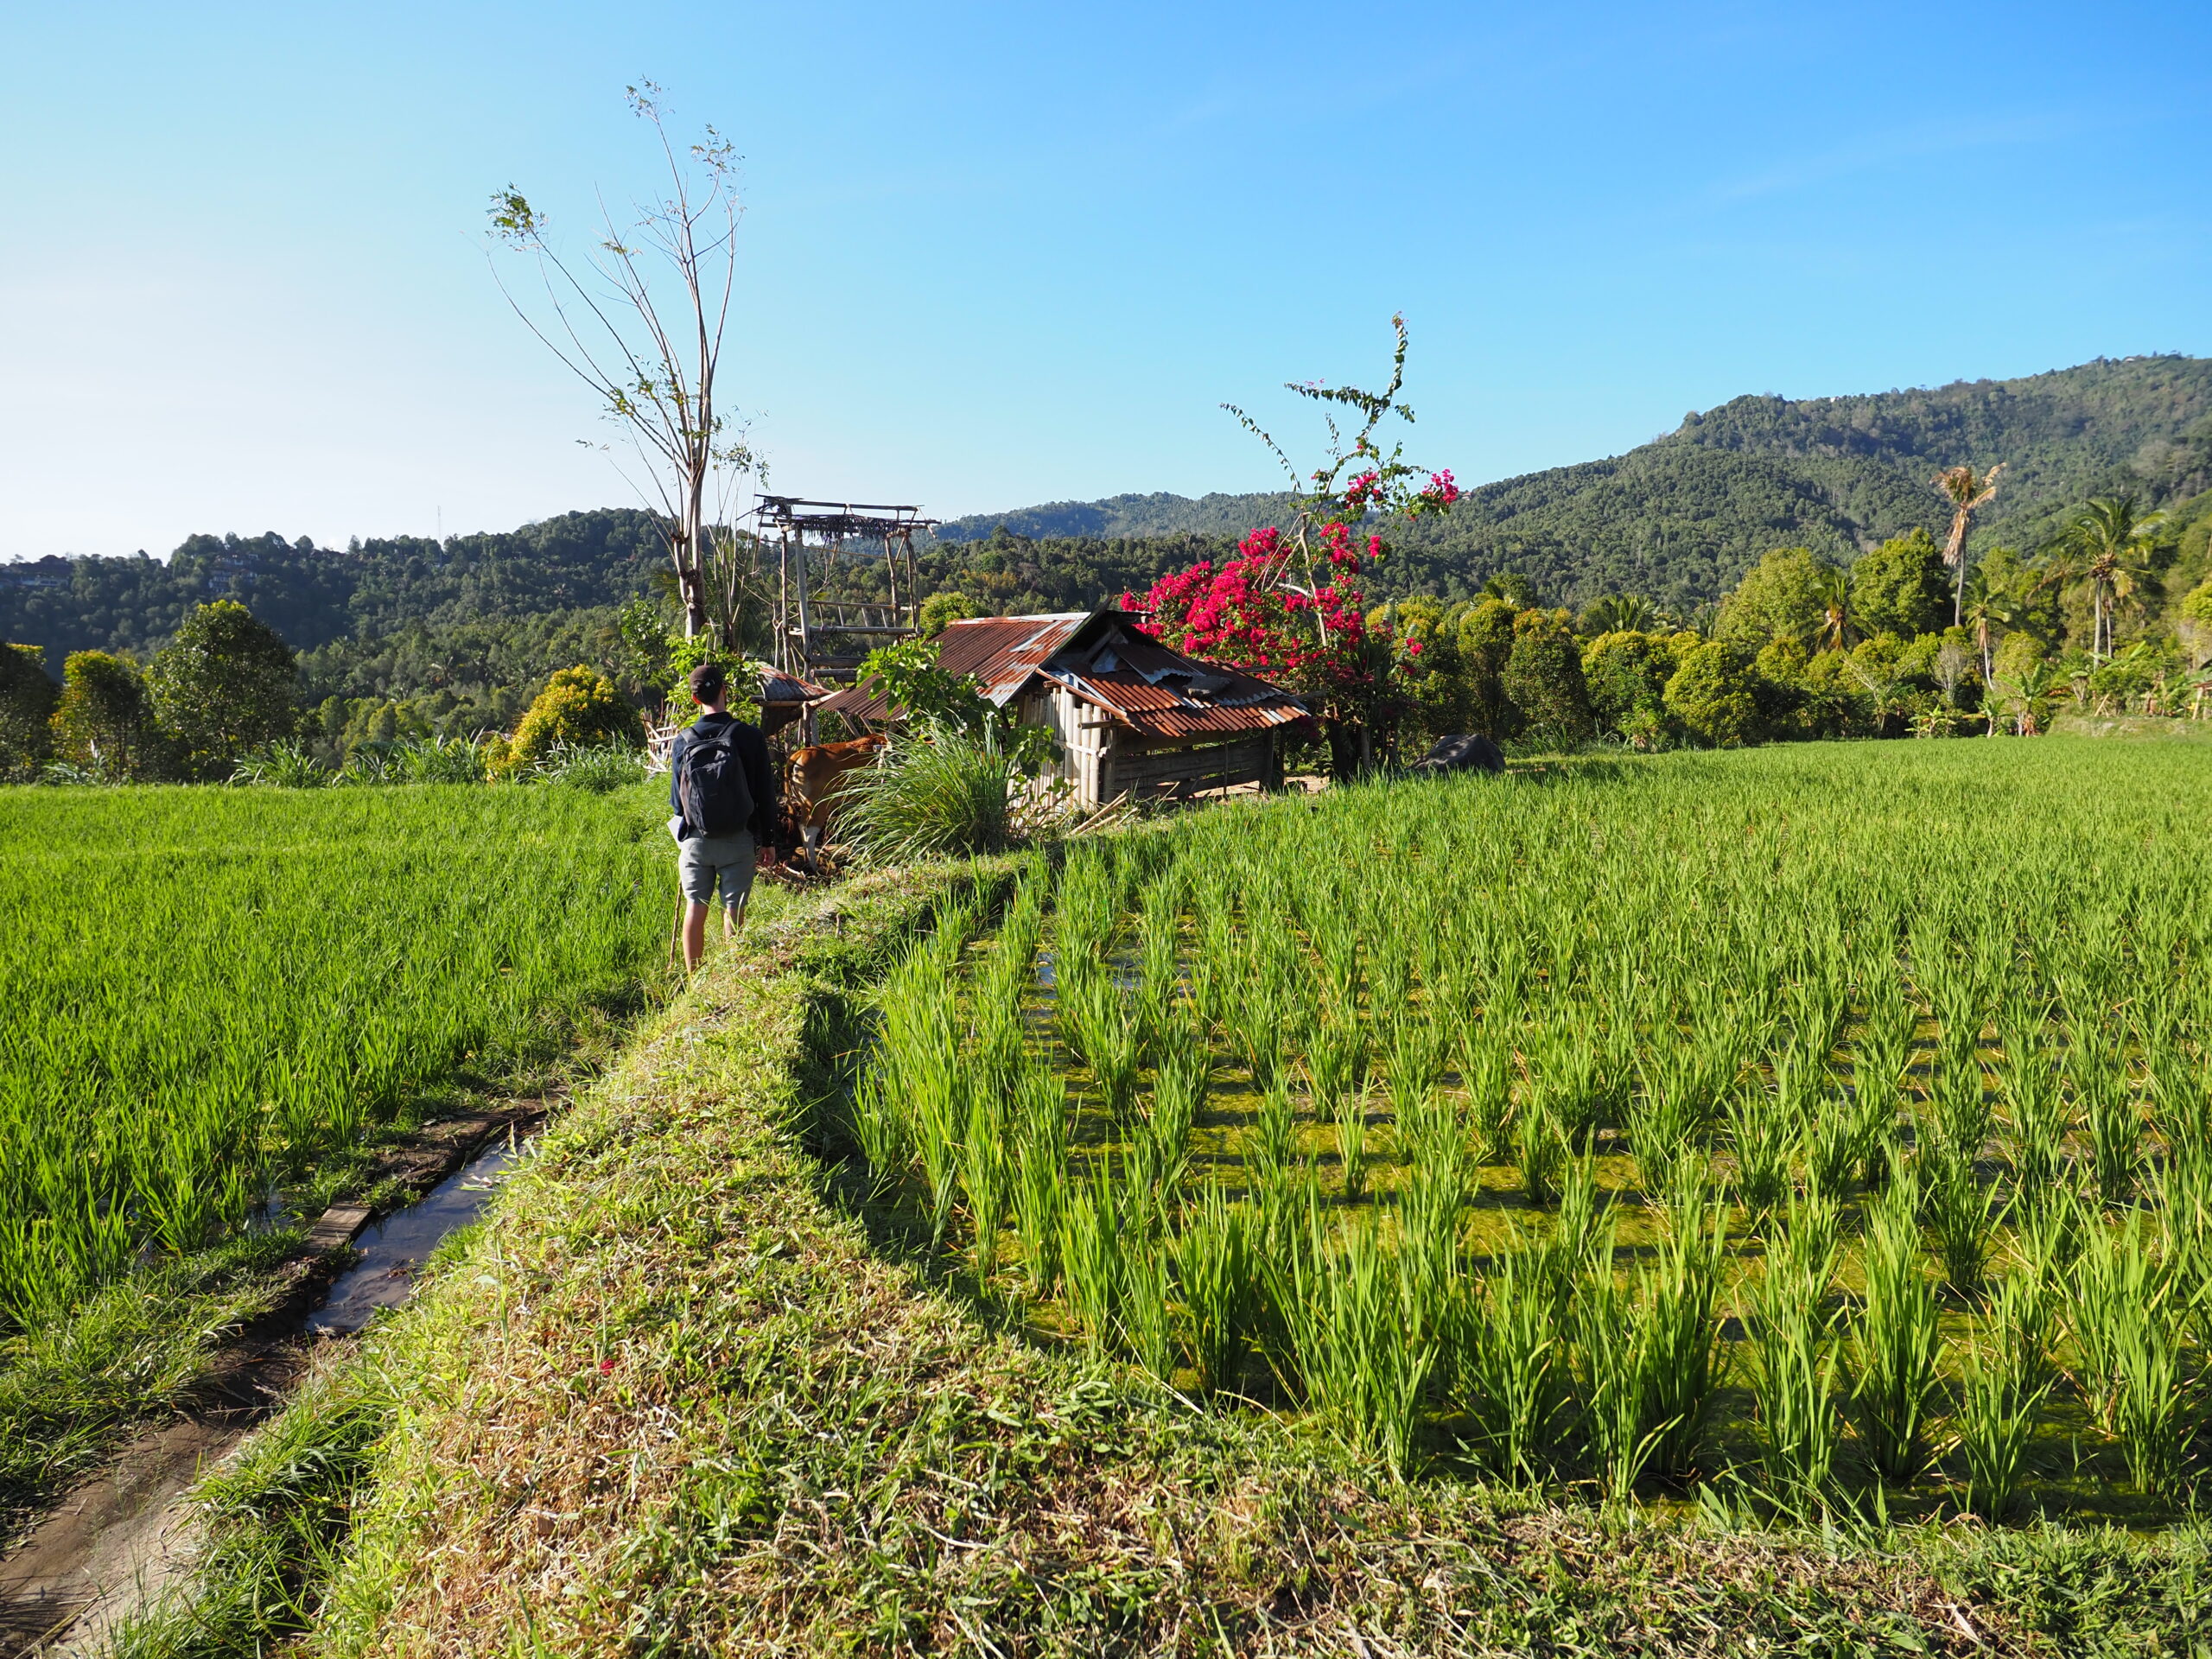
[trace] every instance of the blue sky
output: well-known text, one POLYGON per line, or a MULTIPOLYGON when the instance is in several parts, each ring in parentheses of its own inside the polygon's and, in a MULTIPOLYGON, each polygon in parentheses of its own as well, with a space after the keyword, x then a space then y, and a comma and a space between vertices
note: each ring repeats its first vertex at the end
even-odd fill
POLYGON ((1243 401, 1310 448, 1280 381, 1373 376, 1397 308, 1414 329, 1414 457, 1474 482, 1622 450, 1745 391, 1811 396, 2032 372, 2102 354, 2212 350, 2212 190, 2197 72, 2212 44, 2212 8, 2192 6, 1510 6, 490 4, 0 7, 0 557, 167 550, 194 530, 346 537, 489 528, 631 497, 599 454, 594 408, 507 315, 484 259, 484 200, 511 180, 575 233, 594 202, 650 188, 654 156, 621 91, 645 75, 662 82, 677 131, 712 120, 745 156, 744 269, 723 392, 746 408, 779 490, 919 502, 946 515, 1128 491, 1268 488, 1270 461, 1217 407, 1243 401))

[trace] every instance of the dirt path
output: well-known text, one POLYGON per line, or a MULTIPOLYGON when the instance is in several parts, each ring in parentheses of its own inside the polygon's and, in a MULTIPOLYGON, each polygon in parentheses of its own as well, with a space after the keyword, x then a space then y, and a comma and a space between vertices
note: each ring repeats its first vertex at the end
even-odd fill
MULTIPOLYGON (((235 1452, 252 1428, 279 1408, 308 1365, 316 1339, 304 1332, 306 1321, 346 1265, 353 1241, 375 1217, 367 1206, 348 1204, 328 1210, 281 1271, 291 1281, 275 1306, 232 1335, 212 1359, 194 1403, 174 1420, 149 1429, 124 1449, 107 1469, 78 1486, 0 1567, 0 1656, 97 1652, 124 1618, 143 1608, 189 1567, 194 1546, 194 1512, 184 1498, 199 1478, 235 1452)), ((545 1116, 549 1103, 529 1099, 500 1110, 442 1122, 379 1160, 368 1179, 371 1185, 395 1178, 417 1198, 467 1163, 493 1140, 531 1128, 545 1116)))

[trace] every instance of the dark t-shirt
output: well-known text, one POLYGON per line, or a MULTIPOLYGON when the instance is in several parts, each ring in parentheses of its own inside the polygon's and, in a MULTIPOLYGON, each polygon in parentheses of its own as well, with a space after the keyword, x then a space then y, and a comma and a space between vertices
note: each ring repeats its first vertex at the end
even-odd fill
POLYGON ((775 830, 780 815, 779 781, 760 730, 728 714, 705 713, 692 726, 677 734, 671 751, 671 804, 672 811, 680 816, 683 810, 678 794, 682 758, 696 734, 719 735, 727 731, 732 747, 744 767, 754 808, 748 826, 756 847, 775 846, 775 830))

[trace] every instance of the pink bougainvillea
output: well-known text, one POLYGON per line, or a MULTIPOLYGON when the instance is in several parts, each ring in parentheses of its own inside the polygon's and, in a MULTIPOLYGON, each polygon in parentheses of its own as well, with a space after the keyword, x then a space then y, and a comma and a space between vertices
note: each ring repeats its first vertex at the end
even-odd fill
MULTIPOLYGON (((1294 498, 1289 527, 1260 526, 1241 538, 1233 559, 1207 560, 1161 577, 1143 595, 1124 594, 1123 607, 1142 613, 1144 630, 1179 650, 1259 674, 1301 696, 1329 736, 1333 766, 1341 772, 1388 754, 1390 731, 1403 702, 1402 683, 1421 652, 1419 641, 1402 640, 1387 620, 1370 618, 1362 574, 1388 555, 1382 534, 1370 524, 1398 513, 1412 518, 1448 511, 1462 493, 1448 468, 1426 474, 1376 440, 1384 417, 1413 418, 1398 399, 1408 345, 1403 319, 1393 318, 1396 343, 1391 381, 1380 393, 1309 382, 1289 386, 1299 396, 1355 410, 1364 418, 1344 445, 1332 419, 1330 460, 1294 498)), ((1300 475, 1255 422, 1231 409, 1297 479, 1300 475)))

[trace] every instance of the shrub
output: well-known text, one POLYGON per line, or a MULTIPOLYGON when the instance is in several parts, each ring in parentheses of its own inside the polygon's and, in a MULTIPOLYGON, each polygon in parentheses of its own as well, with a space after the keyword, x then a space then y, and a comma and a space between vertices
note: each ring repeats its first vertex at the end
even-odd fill
POLYGON ((931 594, 922 602, 917 617, 919 636, 925 639, 935 639, 950 622, 967 619, 976 614, 975 602, 964 594, 957 592, 938 592, 931 594))
POLYGON ((1529 609, 1514 620, 1512 647, 1503 673, 1503 689, 1521 715, 1530 734, 1546 742, 1573 745, 1592 735, 1590 698, 1575 639, 1567 626, 1548 613, 1529 609))
POLYGON ((432 736, 396 745, 391 753, 388 764, 411 783, 468 784, 486 782, 487 776, 488 745, 470 738, 432 736))
POLYGON ((1664 695, 1667 709, 1700 741, 1716 747, 1738 747, 1756 741, 1759 732, 1758 683, 1748 659, 1738 647, 1716 640, 1692 650, 1668 683, 1664 695))
POLYGON ((1722 605, 1715 628, 1716 637, 1754 650, 1770 639, 1789 638, 1806 642, 1818 635, 1825 612, 1825 579, 1832 569, 1809 549, 1796 548, 1770 550, 1747 573, 1722 605))
POLYGON ((51 722, 54 751, 61 761, 110 782, 150 775, 157 771, 160 747, 153 734, 143 679, 137 665, 127 658, 99 651, 72 653, 64 664, 63 685, 51 722))
POLYGON ((0 645, 0 782, 34 781, 52 752, 51 720, 60 691, 45 671, 43 647, 32 645, 0 645))
POLYGON ((239 760, 229 779, 233 784, 296 788, 323 787, 334 781, 334 774, 317 762, 299 741, 288 739, 239 760))
POLYGON ((1002 850, 1020 838, 1025 780, 1020 766, 992 739, 938 728, 929 740, 893 744, 879 766, 849 774, 841 795, 842 832, 871 862, 888 863, 934 855, 975 854, 1002 850))
POLYGON ((643 751, 601 744, 586 746, 559 744, 540 758, 534 769, 534 776, 603 796, 639 781, 647 775, 647 758, 643 751))
POLYGON ((1925 530, 1916 528, 1905 536, 1892 538, 1859 556, 1852 567, 1852 602, 1861 628, 1868 633, 1890 632, 1908 639, 1933 630, 1947 620, 1953 601, 1939 551, 1925 530))
POLYGON ((1611 632, 1600 636, 1583 650, 1582 666, 1592 711, 1598 725, 1630 737, 1662 729, 1666 722, 1665 687, 1679 664, 1672 641, 1666 637, 1639 632, 1611 632))
POLYGON ((226 776, 239 756, 293 735, 297 725, 296 656, 277 634, 235 601, 226 600, 199 607, 156 657, 146 676, 147 697, 156 722, 175 748, 185 776, 205 779, 226 776))
POLYGON ((620 747, 635 748, 642 746, 642 727, 639 713, 623 700, 612 682, 589 667, 581 665, 556 672, 526 712, 512 739, 499 747, 493 761, 496 770, 511 776, 535 769, 541 760, 561 747, 620 747))

